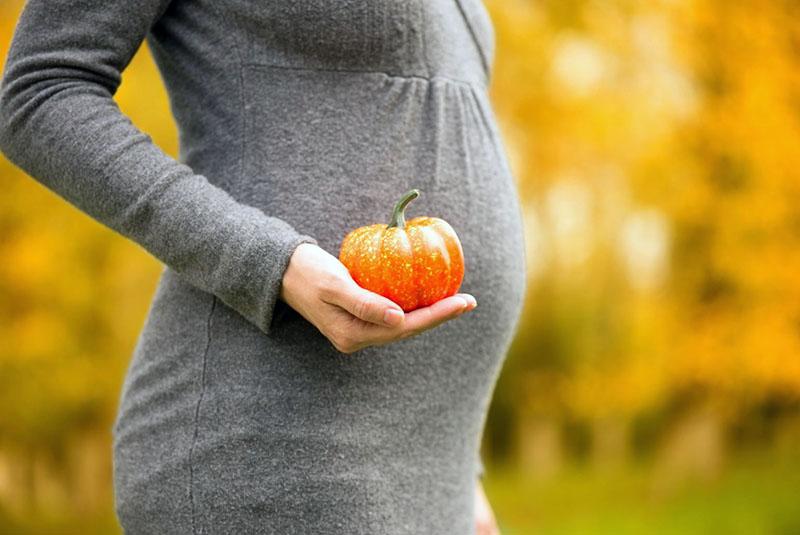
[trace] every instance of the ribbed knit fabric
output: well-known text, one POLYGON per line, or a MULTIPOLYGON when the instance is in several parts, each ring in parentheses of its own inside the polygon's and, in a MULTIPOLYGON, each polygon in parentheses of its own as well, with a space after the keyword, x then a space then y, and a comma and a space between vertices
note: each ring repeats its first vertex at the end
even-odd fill
POLYGON ((142 246, 165 266, 128 370, 113 431, 114 489, 117 515, 127 534, 295 533, 300 534, 471 534, 479 445, 489 401, 521 311, 526 284, 520 204, 488 94, 495 42, 491 22, 481 0, 213 0, 28 0, 14 33, 0 88, 0 148, 9 160, 82 211, 142 246), (343 355, 312 325, 279 298, 282 277, 293 251, 301 242, 315 243, 337 256, 343 235, 361 225, 388 221, 394 201, 413 186, 423 194, 409 206, 407 217, 430 215, 448 220, 461 238, 467 270, 461 290, 477 296, 477 310, 403 341, 343 355), (132 56, 146 38, 160 70, 180 132, 180 158, 167 156, 121 112, 112 97, 132 56))

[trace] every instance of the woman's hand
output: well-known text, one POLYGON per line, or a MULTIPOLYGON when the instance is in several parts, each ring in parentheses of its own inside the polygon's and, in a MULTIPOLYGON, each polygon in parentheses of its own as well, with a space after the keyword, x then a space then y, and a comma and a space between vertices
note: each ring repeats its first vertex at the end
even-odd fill
POLYGON ((280 298, 318 328, 340 352, 351 353, 372 345, 381 345, 421 333, 474 308, 477 304, 475 298, 468 294, 457 294, 441 300, 430 306, 404 313, 399 305, 387 298, 362 288, 353 280, 345 266, 335 257, 317 245, 302 242, 295 250, 283 277, 280 298))
POLYGON ((476 486, 475 501, 476 535, 501 535, 497 523, 487 497, 484 492, 481 482, 479 481, 476 486))

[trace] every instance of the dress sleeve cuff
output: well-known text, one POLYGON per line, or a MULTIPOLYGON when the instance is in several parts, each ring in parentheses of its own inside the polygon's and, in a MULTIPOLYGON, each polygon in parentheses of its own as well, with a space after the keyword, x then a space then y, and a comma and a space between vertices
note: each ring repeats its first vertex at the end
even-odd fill
POLYGON ((298 234, 282 242, 280 247, 275 251, 275 257, 270 274, 265 279, 264 293, 258 318, 255 323, 262 332, 268 335, 279 325, 290 306, 280 298, 283 277, 287 269, 292 255, 298 246, 303 243, 318 245, 316 238, 303 234, 298 234))

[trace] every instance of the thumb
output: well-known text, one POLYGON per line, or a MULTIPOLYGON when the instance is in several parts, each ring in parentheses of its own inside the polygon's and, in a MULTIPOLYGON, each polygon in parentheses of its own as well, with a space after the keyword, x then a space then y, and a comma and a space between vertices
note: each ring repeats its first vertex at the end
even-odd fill
POLYGON ((340 306, 355 316, 365 321, 381 325, 397 326, 401 323, 404 317, 404 313, 401 307, 389 299, 376 293, 363 288, 353 281, 341 299, 340 306), (386 311, 392 311, 388 315, 386 311))

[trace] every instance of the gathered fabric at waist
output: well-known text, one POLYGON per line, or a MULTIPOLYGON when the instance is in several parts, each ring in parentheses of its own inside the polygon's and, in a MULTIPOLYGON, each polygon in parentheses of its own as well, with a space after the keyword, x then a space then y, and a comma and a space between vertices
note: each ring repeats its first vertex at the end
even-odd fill
POLYGON ((219 129, 182 137, 181 152, 186 163, 227 191, 239 201, 257 207, 269 215, 284 218, 298 230, 316 237, 324 248, 334 254, 348 229, 386 220, 395 201, 409 188, 418 188, 423 194, 408 211, 446 218, 452 223, 475 208, 474 197, 486 189, 507 191, 515 186, 487 97, 475 85, 453 80, 390 76, 383 73, 308 69, 297 69, 255 64, 245 66, 243 80, 243 114, 237 137, 219 129))

